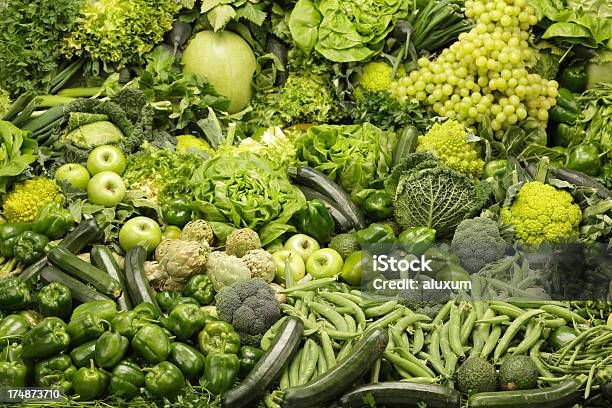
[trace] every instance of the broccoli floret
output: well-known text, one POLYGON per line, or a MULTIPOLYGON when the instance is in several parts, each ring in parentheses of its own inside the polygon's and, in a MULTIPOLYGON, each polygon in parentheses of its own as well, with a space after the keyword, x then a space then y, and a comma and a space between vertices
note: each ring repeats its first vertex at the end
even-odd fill
POLYGON ((254 344, 281 316, 280 306, 275 297, 274 291, 261 277, 251 279, 241 279, 229 286, 224 287, 216 296, 216 306, 219 318, 231 324, 240 335, 243 343, 254 344))
POLYGON ((418 289, 404 289, 398 292, 399 302, 401 303, 413 311, 425 314, 431 317, 435 316, 440 307, 450 299, 451 292, 450 289, 431 289, 434 280, 429 278, 418 279, 418 289), (428 283, 428 289, 425 288, 427 281, 428 283))
POLYGON ((473 219, 468 219, 461 222, 455 231, 451 245, 452 251, 459 256, 462 265, 468 272, 473 273, 477 272, 488 263, 496 261, 504 256, 506 248, 506 243, 501 236, 496 222, 488 218, 481 217, 477 217, 473 219))

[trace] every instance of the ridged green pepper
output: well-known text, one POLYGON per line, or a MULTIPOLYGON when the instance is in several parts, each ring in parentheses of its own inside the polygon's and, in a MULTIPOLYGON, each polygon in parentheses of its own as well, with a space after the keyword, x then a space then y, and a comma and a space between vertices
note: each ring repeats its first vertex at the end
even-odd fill
POLYGON ((145 377, 145 381, 146 389, 154 395, 160 397, 173 398, 181 392, 185 385, 185 378, 179 368, 173 364, 167 361, 163 361, 149 369, 145 377))
POLYGON ((72 347, 77 346, 91 340, 99 338, 109 327, 109 323, 106 321, 95 315, 87 313, 79 315, 76 319, 72 319, 67 325, 66 330, 70 337, 70 343, 72 347))
POLYGON ((573 148, 569 153, 566 167, 573 170, 579 171, 591 176, 595 176, 599 174, 601 167, 600 148, 593 144, 581 144, 573 148))
POLYGON ((25 335, 31 328, 31 326, 25 318, 17 314, 13 314, 6 317, 0 321, 0 347, 6 347, 9 343, 14 342, 20 343, 23 335, 25 335))
POLYGON ((132 310, 141 316, 141 317, 146 318, 153 320, 158 320, 161 316, 159 309, 151 303, 147 302, 138 305, 132 310))
POLYGON ((240 365, 237 355, 233 354, 210 354, 206 356, 205 364, 204 375, 200 381, 201 385, 205 386, 207 390, 216 395, 219 395, 232 388, 238 376, 240 365))
POLYGON ((509 173, 510 169, 510 165, 508 160, 503 159, 501 160, 495 160, 487 162, 484 167, 482 177, 484 179, 491 177, 498 179, 502 179, 509 173))
POLYGON ((313 199, 315 200, 308 201, 305 206, 294 215, 292 219, 293 224, 299 232, 315 238, 318 242, 322 243, 329 242, 330 238, 335 230, 335 224, 327 209, 322 201, 318 199, 313 199))
POLYGON ((401 232, 398 238, 398 241, 402 248, 412 255, 421 255, 435 244, 436 233, 435 229, 431 229, 426 227, 412 227, 401 232))
POLYGON ((118 313, 117 304, 112 300, 99 300, 95 301, 91 301, 80 305, 76 307, 73 311, 71 316, 71 320, 75 319, 81 315, 86 314, 91 314, 102 319, 110 322, 118 313))
POLYGON ((46 246, 49 242, 49 239, 45 236, 31 231, 27 231, 18 236, 18 237, 13 248, 14 258, 27 265, 30 265, 44 256, 44 251, 46 246))
POLYGON ((207 355, 216 353, 219 354, 237 354, 240 348, 240 337, 229 323, 222 321, 214 321, 206 324, 198 336, 198 342, 201 350, 207 355))
POLYGON ((145 375, 141 368, 133 362, 126 360, 124 360, 117 365, 113 370, 108 390, 110 394, 125 399, 132 399, 140 394, 140 388, 145 385, 145 375))
POLYGON ((40 359, 47 358, 60 353, 66 350, 70 343, 70 337, 66 331, 67 326, 62 320, 56 317, 47 317, 25 334, 22 339, 23 348, 22 353, 25 358, 40 359))
POLYGON ((40 290, 37 297, 37 301, 38 309, 43 316, 55 316, 65 320, 69 318, 72 308, 72 295, 70 289, 60 282, 52 282, 40 290))
POLYGON ((193 214, 193 210, 190 205, 190 200, 184 197, 179 197, 174 199, 167 203, 163 207, 162 212, 164 219, 167 224, 180 227, 184 227, 192 218, 193 214))
POLYGON ((139 329, 132 340, 131 344, 135 352, 147 362, 151 364, 166 360, 170 352, 170 342, 168 337, 162 328, 154 324, 147 324, 139 329))
POLYGON ((393 229, 390 225, 386 224, 378 223, 372 223, 367 228, 360 230, 355 233, 356 238, 360 245, 391 244, 395 242, 396 238, 393 229))
POLYGON ((560 87, 565 88, 573 92, 580 93, 584 91, 586 87, 587 83, 587 74, 584 62, 574 62, 566 67, 562 70, 559 79, 559 83, 560 87))
POLYGON ((96 347, 97 339, 95 339, 84 343, 72 349, 70 353, 70 357, 77 368, 86 367, 90 365, 90 360, 95 359, 95 351, 96 347))
POLYGON ((17 239, 23 232, 30 231, 32 227, 31 223, 21 222, 16 223, 10 223, 0 224, 0 255, 8 258, 14 256, 14 246, 17 239))
POLYGON ((23 317, 27 320, 31 327, 35 326, 42 321, 43 317, 38 311, 32 310, 23 310, 18 313, 18 314, 23 317))
POLYGON ((31 303, 32 299, 31 291, 23 281, 17 277, 13 277, 0 281, 0 309, 9 310, 14 310, 26 308, 31 303))
POLYGON ((27 373, 27 368, 24 364, 20 363, 12 362, 0 362, 0 386, 15 388, 16 387, 25 387, 26 383, 27 373))
POLYGON ((179 342, 174 342, 171 346, 170 353, 168 360, 179 368, 184 375, 189 379, 196 379, 203 375, 205 358, 203 354, 193 347, 187 344, 179 342))
POLYGON ((174 307, 176 303, 182 296, 180 292, 176 291, 169 291, 165 290, 157 293, 155 297, 157 303, 160 307, 165 313, 169 313, 174 307))
POLYGON ((239 356, 239 360, 240 366, 239 373, 241 378, 245 378, 251 371, 264 354, 263 350, 256 347, 250 346, 244 346, 240 348, 239 356))
POLYGON ((51 388, 59 388, 66 394, 70 393, 72 386, 72 380, 77 370, 71 359, 68 355, 63 354, 61 355, 57 355, 41 361, 35 365, 34 374, 34 380, 36 385, 40 387, 51 388))
POLYGON ((0 361, 9 362, 18 362, 23 363, 22 354, 22 350, 23 346, 20 344, 15 342, 5 346, 0 352, 0 361))
POLYGON ((107 331, 98 338, 95 348, 95 361, 98 367, 109 369, 117 365, 123 358, 129 347, 129 340, 120 334, 107 331))
POLYGON ((393 214, 393 198, 384 190, 378 190, 369 195, 365 200, 364 205, 364 209, 366 216, 370 219, 378 221, 390 218, 393 214))
POLYGON ((117 314, 113 319, 111 323, 113 331, 122 335, 126 337, 131 340, 140 328, 148 323, 150 319, 145 318, 141 315, 132 310, 130 311, 123 311, 117 314))
POLYGON ((199 305, 189 304, 182 304, 174 307, 168 316, 160 319, 160 324, 175 335, 177 339, 182 341, 187 340, 202 329, 206 322, 206 315, 201 310, 199 305))
POLYGON ((37 233, 47 236, 50 240, 56 240, 62 238, 74 224, 74 220, 69 210, 64 208, 59 203, 52 201, 40 207, 32 224, 32 230, 37 233))
POLYGON ((188 281, 183 291, 183 295, 194 299, 198 301, 202 305, 207 305, 213 302, 215 293, 212 283, 211 279, 206 275, 201 274, 192 276, 188 281))
POLYGON ((106 390, 108 383, 108 379, 107 375, 95 367, 92 360, 90 367, 83 367, 78 370, 73 377, 73 386, 74 392, 78 395, 80 400, 91 400, 102 395, 106 390))

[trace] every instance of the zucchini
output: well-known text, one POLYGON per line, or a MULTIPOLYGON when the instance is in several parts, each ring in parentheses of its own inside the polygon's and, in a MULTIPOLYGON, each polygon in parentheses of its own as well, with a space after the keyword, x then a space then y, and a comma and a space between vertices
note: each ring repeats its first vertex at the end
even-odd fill
POLYGON ((55 282, 60 282, 70 289, 73 298, 83 303, 99 300, 111 300, 110 298, 97 291, 93 288, 83 283, 52 266, 46 264, 40 272, 41 279, 48 283, 55 282))
POLYGON ((125 257, 125 270, 126 286, 130 301, 134 305, 138 305, 142 303, 151 303, 162 313, 156 301, 154 292, 145 276, 144 269, 144 263, 146 259, 146 252, 143 247, 136 245, 128 250, 125 257))
POLYGON ((420 134, 418 130, 413 126, 408 126, 402 130, 401 134, 399 137, 397 144, 393 153, 393 165, 397 165, 400 160, 405 157, 409 154, 415 151, 417 145, 418 137, 420 134))
POLYGON ((571 406, 578 399, 580 395, 579 391, 583 382, 575 378, 571 378, 555 386, 530 390, 512 391, 490 392, 478 393, 471 396, 468 401, 468 407, 488 407, 511 408, 530 408, 534 407, 543 408, 553 408, 571 406))
POLYGON ((111 251, 105 246, 95 245, 90 252, 91 261, 93 265, 108 273, 108 275, 119 283, 121 291, 121 295, 116 300, 121 310, 131 310, 131 305, 128 294, 126 289, 124 273, 117 263, 111 251))
POLYGON ((303 331, 303 323, 300 318, 289 316, 283 323, 272 343, 266 352, 247 376, 239 385, 224 393, 221 399, 221 404, 223 408, 248 408, 256 405, 256 404, 270 387, 280 376, 283 370, 289 363, 294 355, 300 347, 303 331))
POLYGON ((304 408, 323 405, 336 399, 338 395, 348 390, 355 381, 371 369, 372 365, 381 357, 388 343, 388 336, 386 331, 381 329, 374 329, 362 335, 361 339, 354 345, 349 355, 340 361, 332 368, 311 382, 300 386, 287 388, 283 393, 281 407, 286 408, 304 408))
POLYGON ((344 212, 338 204, 325 195, 305 186, 297 186, 299 188, 308 200, 318 199, 322 201, 326 207, 330 215, 333 219, 335 223, 337 232, 346 232, 354 228, 353 222, 351 220, 344 212))
POLYGON ((111 277, 105 272, 99 269, 78 257, 62 247, 57 247, 48 252, 47 257, 50 263, 69 275, 86 283, 90 284, 103 294, 118 298, 121 294, 121 288, 119 282, 111 277))
POLYGON ((288 169, 289 175, 294 179, 296 183, 313 189, 327 196, 337 203, 344 211, 347 216, 351 219, 356 229, 364 229, 366 225, 365 219, 362 213, 357 206, 351 199, 348 193, 341 188, 338 184, 333 181, 324 174, 308 166, 296 166, 298 167, 288 169))
POLYGON ((343 395, 339 400, 339 405, 343 408, 363 408, 371 406, 363 401, 368 394, 373 397, 376 406, 385 406, 397 408, 417 408, 424 406, 431 408, 451 408, 460 406, 460 395, 457 391, 445 386, 433 384, 422 384, 410 382, 396 381, 398 382, 385 382, 363 385, 343 395))
POLYGON ((558 167, 555 172, 555 176, 560 179, 579 186, 588 187, 595 189, 597 193, 601 198, 608 199, 612 198, 612 196, 609 189, 602 184, 585 174, 581 172, 573 170, 563 167, 558 167))

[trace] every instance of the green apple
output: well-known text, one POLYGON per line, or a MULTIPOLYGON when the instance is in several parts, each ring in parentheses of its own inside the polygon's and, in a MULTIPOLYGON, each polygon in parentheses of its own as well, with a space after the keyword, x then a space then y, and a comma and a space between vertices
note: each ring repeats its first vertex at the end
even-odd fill
POLYGON ((116 147, 109 145, 103 145, 95 148, 89 155, 87 161, 87 169, 92 176, 105 171, 110 171, 120 175, 124 173, 127 163, 126 159, 122 152, 116 147))
POLYGON ((307 235, 303 234, 296 234, 291 237, 285 242, 284 247, 286 249, 293 250, 299 254, 306 263, 308 259, 316 250, 321 249, 317 240, 307 235))
POLYGON ((293 281, 297 282, 305 276, 305 265, 301 255, 292 250, 282 249, 271 254, 276 267, 276 276, 275 280, 279 283, 285 283, 285 267, 287 262, 291 269, 293 281))
POLYGON ((316 251, 309 257, 306 263, 306 272, 316 279, 331 277, 338 275, 341 271, 343 266, 343 260, 341 255, 336 250, 329 248, 324 248, 316 251))
POLYGON ((127 221, 121 228, 119 232, 119 242, 121 247, 125 251, 129 250, 132 246, 140 245, 144 247, 149 253, 153 252, 162 239, 162 233, 160 227, 157 222, 150 218, 142 216, 138 216, 127 221))
POLYGON ((120 203, 124 199, 126 192, 126 187, 121 177, 117 173, 106 171, 94 175, 90 180, 87 186, 88 199, 92 204, 101 205, 107 207, 113 207, 120 203))
POLYGON ((86 190, 90 179, 90 174, 87 169, 83 166, 79 164, 72 163, 68 163, 61 166, 56 170, 54 177, 59 183, 65 182, 70 185, 74 188, 80 190, 86 190))

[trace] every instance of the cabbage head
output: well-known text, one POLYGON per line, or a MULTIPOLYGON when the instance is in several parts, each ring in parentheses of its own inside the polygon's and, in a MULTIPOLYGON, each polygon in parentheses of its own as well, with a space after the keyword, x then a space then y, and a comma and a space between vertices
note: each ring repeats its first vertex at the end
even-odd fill
POLYGON ((299 189, 292 185, 284 171, 275 169, 273 163, 266 159, 250 153, 243 153, 238 155, 219 155, 206 161, 194 174, 192 180, 196 201, 195 206, 211 224, 216 236, 223 240, 235 228, 249 228, 258 232, 263 246, 267 244, 286 232, 296 230, 288 223, 293 214, 302 208, 307 201, 299 189))
POLYGON ((80 126, 66 134, 61 140, 69 141, 76 146, 87 149, 93 148, 105 144, 113 144, 119 142, 124 138, 124 134, 122 132, 116 125, 109 121, 98 121, 80 126))

